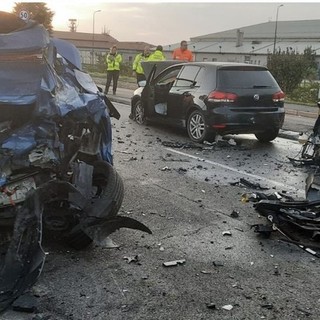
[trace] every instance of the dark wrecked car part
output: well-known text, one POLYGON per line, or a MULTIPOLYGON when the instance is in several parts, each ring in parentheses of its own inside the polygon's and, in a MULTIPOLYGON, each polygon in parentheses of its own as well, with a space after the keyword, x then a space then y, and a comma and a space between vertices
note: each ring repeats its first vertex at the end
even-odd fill
POLYGON ((149 228, 133 219, 116 215, 122 203, 124 191, 122 179, 113 167, 111 122, 109 116, 120 117, 119 113, 105 95, 100 92, 89 75, 81 71, 79 52, 74 46, 62 40, 50 39, 44 28, 33 21, 22 22, 13 15, 0 12, 0 37, 3 44, 0 49, 0 246, 0 310, 4 309, 17 297, 36 281, 42 269, 45 257, 41 245, 43 236, 50 231, 76 248, 82 248, 94 241, 99 241, 121 227, 132 228, 151 233, 149 228), (7 28, 11 21, 12 28, 7 28))
POLYGON ((256 232, 269 236, 271 233, 271 229, 278 232, 285 237, 283 240, 297 245, 302 249, 311 254, 317 257, 320 257, 320 200, 312 201, 305 200, 303 201, 287 201, 289 202, 266 200, 262 200, 254 204, 255 209, 261 214, 266 217, 270 224, 269 226, 254 225, 255 231, 256 232))
MULTIPOLYGON (((24 202, 24 204, 17 209, 15 222, 13 227, 11 240, 2 238, 0 245, 1 254, 0 267, 0 311, 4 309, 29 287, 36 281, 41 272, 45 259, 45 254, 41 246, 42 231, 41 220, 41 213, 42 209, 37 192, 33 192, 24 202)), ((1 235, 9 235, 5 229, 1 226, 1 235)))
MULTIPOLYGON (((299 142, 303 144, 300 153, 294 158, 289 157, 289 159, 294 165, 298 164, 302 164, 304 165, 309 164, 313 164, 319 166, 320 164, 320 112, 319 112, 318 116, 315 122, 312 132, 308 136, 305 134, 301 134, 302 138, 299 138, 299 142)), ((320 111, 320 100, 319 102, 318 100, 317 105, 320 111)))

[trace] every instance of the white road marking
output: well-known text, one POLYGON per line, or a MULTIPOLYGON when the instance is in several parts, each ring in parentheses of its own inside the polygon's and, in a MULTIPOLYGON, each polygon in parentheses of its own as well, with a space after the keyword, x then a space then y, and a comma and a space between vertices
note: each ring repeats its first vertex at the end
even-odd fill
POLYGON ((295 187, 273 180, 260 176, 248 173, 242 170, 237 169, 233 167, 209 160, 208 160, 195 156, 173 149, 169 148, 164 148, 167 150, 171 152, 203 162, 211 164, 230 171, 237 173, 241 175, 244 175, 254 179, 259 179, 257 180, 262 181, 269 185, 272 184, 280 187, 284 189, 287 189, 296 191, 299 195, 300 196, 304 196, 304 190, 295 188, 295 187))

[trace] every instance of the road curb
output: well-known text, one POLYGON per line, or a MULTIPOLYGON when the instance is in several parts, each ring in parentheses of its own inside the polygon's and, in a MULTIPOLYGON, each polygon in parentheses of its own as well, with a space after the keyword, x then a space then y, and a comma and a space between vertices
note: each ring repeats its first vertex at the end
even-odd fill
POLYGON ((318 113, 315 113, 307 111, 302 111, 291 109, 286 109, 285 112, 287 114, 297 116, 311 118, 316 118, 318 117, 318 113))

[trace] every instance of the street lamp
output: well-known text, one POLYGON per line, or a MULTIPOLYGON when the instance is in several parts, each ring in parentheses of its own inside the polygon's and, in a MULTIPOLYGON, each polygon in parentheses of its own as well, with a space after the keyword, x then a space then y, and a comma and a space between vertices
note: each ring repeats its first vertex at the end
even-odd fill
POLYGON ((93 12, 93 25, 92 40, 92 65, 94 65, 94 38, 95 30, 94 32, 95 22, 95 14, 99 12, 101 12, 101 10, 97 10, 93 12))
POLYGON ((277 32, 278 16, 279 8, 285 5, 282 4, 277 7, 276 18, 275 28, 274 43, 273 50, 273 54, 275 54, 276 43, 277 37, 277 32))

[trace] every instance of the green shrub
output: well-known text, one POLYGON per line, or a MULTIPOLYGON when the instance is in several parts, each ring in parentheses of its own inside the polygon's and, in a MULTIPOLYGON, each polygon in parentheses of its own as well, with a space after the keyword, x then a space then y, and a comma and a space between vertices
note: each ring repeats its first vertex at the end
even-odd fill
POLYGON ((315 80, 317 77, 317 65, 315 59, 315 51, 309 47, 305 49, 303 55, 295 51, 296 50, 279 51, 273 54, 268 55, 268 60, 267 64, 268 68, 275 78, 282 89, 287 95, 292 94, 294 90, 298 89, 303 79, 307 79, 311 81, 315 80))
POLYGON ((309 104, 314 104, 317 102, 318 98, 318 94, 319 88, 320 86, 318 82, 306 82, 306 81, 302 83, 295 89, 289 94, 288 93, 287 98, 288 100, 300 103, 309 104))

